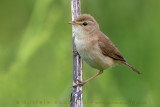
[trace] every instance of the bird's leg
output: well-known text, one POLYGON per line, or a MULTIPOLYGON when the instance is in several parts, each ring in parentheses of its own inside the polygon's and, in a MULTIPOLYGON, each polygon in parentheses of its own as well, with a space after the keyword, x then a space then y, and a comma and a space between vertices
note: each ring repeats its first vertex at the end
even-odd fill
POLYGON ((85 81, 81 81, 77 79, 77 80, 79 83, 75 85, 72 86, 74 87, 79 86, 83 86, 85 84, 99 75, 103 73, 103 70, 100 70, 97 74, 85 81))
POLYGON ((73 50, 73 56, 76 56, 80 54, 75 50, 73 50))

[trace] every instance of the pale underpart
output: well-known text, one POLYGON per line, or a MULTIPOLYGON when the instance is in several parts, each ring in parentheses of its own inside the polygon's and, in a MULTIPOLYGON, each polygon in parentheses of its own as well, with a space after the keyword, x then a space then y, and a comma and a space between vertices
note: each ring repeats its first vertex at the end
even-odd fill
POLYGON ((79 53, 83 60, 85 60, 87 64, 91 65, 90 66, 99 70, 103 70, 108 68, 114 65, 114 62, 112 58, 108 57, 103 55, 101 50, 98 44, 98 37, 94 37, 83 30, 84 29, 80 26, 73 25, 73 32, 74 32, 76 36, 75 37, 75 42, 78 53, 79 53), (93 44, 92 40, 93 41, 97 41, 97 42, 93 44))

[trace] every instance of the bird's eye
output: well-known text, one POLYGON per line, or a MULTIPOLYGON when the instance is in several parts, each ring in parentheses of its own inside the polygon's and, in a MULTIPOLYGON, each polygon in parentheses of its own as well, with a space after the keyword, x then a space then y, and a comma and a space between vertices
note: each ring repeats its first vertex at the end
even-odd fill
POLYGON ((83 23, 84 27, 85 26, 89 24, 86 22, 83 23))

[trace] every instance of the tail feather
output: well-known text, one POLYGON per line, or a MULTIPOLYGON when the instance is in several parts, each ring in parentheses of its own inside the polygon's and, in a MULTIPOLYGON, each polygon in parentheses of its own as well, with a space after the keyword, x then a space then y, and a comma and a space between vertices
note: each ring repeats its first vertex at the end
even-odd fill
POLYGON ((124 62, 124 64, 131 68, 131 69, 139 74, 141 74, 141 72, 140 72, 135 68, 133 66, 126 62, 124 62))

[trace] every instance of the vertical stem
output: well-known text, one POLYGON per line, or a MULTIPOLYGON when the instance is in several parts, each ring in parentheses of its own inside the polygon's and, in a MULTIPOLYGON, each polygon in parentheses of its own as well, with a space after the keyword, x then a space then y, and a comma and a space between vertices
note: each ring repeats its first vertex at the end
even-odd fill
MULTIPOLYGON (((78 79, 81 81, 82 81, 82 60, 80 56, 78 55, 74 56, 73 57, 73 84, 77 84, 78 81, 75 80, 78 79)), ((70 103, 70 107, 83 107, 82 92, 82 87, 80 86, 76 86, 78 87, 73 87, 73 92, 71 94, 70 103)), ((76 19, 77 17, 81 15, 81 9, 80 0, 71 0, 71 7, 72 17, 72 21, 76 19)), ((75 41, 74 43, 75 37, 75 35, 74 32, 72 37, 73 39, 73 50, 76 50, 75 41)))

